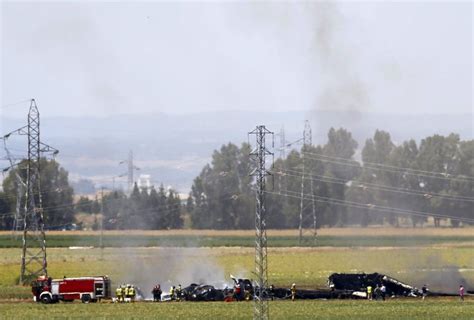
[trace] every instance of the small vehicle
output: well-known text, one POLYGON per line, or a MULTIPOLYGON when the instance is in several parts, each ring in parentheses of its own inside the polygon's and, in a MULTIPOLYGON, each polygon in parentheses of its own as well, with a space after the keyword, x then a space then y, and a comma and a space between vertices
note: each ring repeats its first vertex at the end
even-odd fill
POLYGON ((46 304, 51 303, 55 303, 60 301, 69 302, 80 299, 83 303, 96 302, 102 299, 111 298, 111 292, 110 279, 106 276, 100 276, 84 277, 53 279, 50 277, 41 276, 32 283, 33 300, 37 302, 42 302, 46 304))

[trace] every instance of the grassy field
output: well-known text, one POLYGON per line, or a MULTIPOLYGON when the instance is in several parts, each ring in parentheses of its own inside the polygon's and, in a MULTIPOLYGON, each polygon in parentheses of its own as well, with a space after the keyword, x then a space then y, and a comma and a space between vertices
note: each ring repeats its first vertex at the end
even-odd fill
MULTIPOLYGON (((464 320, 472 320, 474 316, 474 300, 461 302, 454 299, 439 299, 421 302, 420 300, 405 300, 401 299, 383 302, 365 301, 297 301, 281 301, 269 302, 271 319, 336 319, 340 320, 367 319, 393 320, 398 319, 425 320, 451 319, 464 320)), ((209 303, 185 303, 136 303, 132 305, 118 305, 107 303, 84 305, 80 303, 49 305, 17 303, 10 304, 0 303, 1 317, 5 319, 41 319, 62 318, 66 315, 70 318, 99 318, 106 319, 127 318, 182 319, 252 319, 252 302, 230 303, 219 302, 209 303)))
MULTIPOLYGON (((318 229, 318 235, 325 236, 366 236, 366 237, 383 235, 388 236, 471 236, 474 234, 474 227, 452 228, 435 228, 431 227, 419 228, 413 228, 401 227, 397 228, 391 227, 382 227, 372 226, 364 228, 328 228, 318 229)), ((104 230, 104 235, 152 235, 156 236, 171 235, 215 236, 255 236, 255 230, 217 230, 195 229, 177 229, 175 230, 104 230)), ((271 229, 266 231, 269 236, 295 236, 299 233, 297 229, 271 229)), ((97 235, 99 231, 94 231, 90 230, 86 231, 48 231, 47 235, 97 235)), ((12 231, 0 231, 0 235, 11 235, 12 231)))
MULTIPOLYGON (((320 243, 326 237, 324 246, 310 247, 272 246, 269 250, 269 281, 276 286, 288 287, 295 281, 300 288, 325 287, 327 278, 332 272, 378 272, 390 275, 402 281, 418 286, 428 283, 432 290, 456 291, 461 277, 470 285, 474 284, 474 242, 471 235, 463 230, 440 229, 438 236, 434 229, 425 229, 418 233, 409 229, 369 230, 340 229, 321 234, 320 243)), ((215 285, 231 284, 230 274, 251 278, 254 265, 254 249, 244 243, 252 238, 248 231, 236 232, 179 232, 175 235, 166 231, 141 233, 133 231, 125 233, 119 241, 124 245, 131 243, 132 247, 80 248, 52 247, 52 241, 71 241, 76 237, 96 240, 97 233, 57 232, 48 236, 48 272, 53 277, 109 274, 114 284, 128 282, 137 284, 147 293, 157 281, 166 289, 171 285, 213 281, 215 285), (170 241, 169 247, 139 246, 135 243, 137 237, 143 237, 153 242, 163 238, 178 237, 180 241, 170 241), (231 238, 236 246, 228 245, 225 238, 231 238), (188 247, 172 247, 184 243, 188 247)), ((105 303, 99 305, 65 304, 46 306, 26 302, 30 297, 30 288, 16 285, 18 279, 20 250, 16 248, 0 248, 0 318, 18 317, 27 318, 48 310, 48 314, 59 317, 67 314, 71 317, 120 317, 201 318, 221 318, 230 315, 232 319, 251 319, 251 303, 198 303, 164 304, 137 303, 133 305, 113 305, 105 303)), ((454 299, 439 299, 422 302, 417 299, 398 299, 384 303, 371 303, 364 301, 300 301, 293 304, 285 301, 271 303, 272 319, 310 319, 315 317, 328 319, 474 319, 474 302, 471 298, 462 304, 454 299)), ((286 230, 272 233, 270 240, 276 238, 296 240, 286 230)), ((106 234, 109 239, 121 236, 113 231, 106 234)))
MULTIPOLYGON (((402 246, 407 247, 452 244, 458 246, 465 245, 470 246, 474 241, 474 228, 464 229, 387 229, 384 233, 377 229, 368 228, 364 229, 351 229, 327 229, 321 230, 316 242, 308 235, 301 244, 296 230, 272 230, 268 232, 268 246, 273 247, 327 247, 373 247, 402 246)), ((232 247, 236 246, 247 247, 254 247, 254 232, 249 230, 231 231, 180 230, 176 231, 110 231, 104 232, 103 243, 105 247, 202 247, 232 247)), ((49 247, 92 246, 98 246, 100 237, 98 232, 85 231, 59 232, 47 233, 47 242, 49 247)), ((0 248, 18 248, 22 246, 21 235, 13 237, 11 233, 3 232, 0 236, 0 248)))

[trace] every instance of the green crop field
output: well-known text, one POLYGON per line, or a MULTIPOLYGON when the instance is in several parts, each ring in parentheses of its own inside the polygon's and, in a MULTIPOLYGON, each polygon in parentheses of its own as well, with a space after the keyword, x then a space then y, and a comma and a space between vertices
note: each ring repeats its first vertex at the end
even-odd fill
MULTIPOLYGON (((347 232, 322 235, 318 241, 326 241, 324 246, 311 247, 271 246, 269 250, 269 281, 276 286, 288 287, 294 282, 301 288, 325 287, 328 275, 335 272, 381 272, 418 287, 427 282, 431 289, 456 292, 460 278, 470 285, 474 284, 474 242, 469 234, 462 233, 458 236, 444 230, 437 236, 435 231, 406 236, 396 232, 385 235, 379 231, 366 234, 347 232)), ((251 278, 254 265, 254 249, 245 243, 252 238, 246 231, 242 233, 176 234, 144 234, 139 246, 136 242, 140 235, 136 233, 120 237, 121 246, 115 245, 103 249, 88 247, 69 247, 61 243, 62 239, 71 246, 78 246, 77 237, 85 237, 82 244, 94 246, 98 234, 79 235, 75 234, 54 234, 48 237, 48 272, 54 277, 109 274, 114 285, 124 282, 137 284, 147 294, 155 283, 160 283, 165 290, 172 285, 214 281, 216 285, 231 284, 230 274, 251 278), (164 245, 162 237, 168 237, 164 245), (178 237, 179 242, 169 238, 178 237), (52 243, 60 243, 52 248, 52 243)), ((44 317, 101 318, 149 318, 180 319, 213 318, 248 319, 252 317, 252 303, 148 303, 144 302, 131 305, 116 305, 109 303, 84 305, 80 303, 48 305, 31 303, 30 288, 16 285, 18 280, 20 249, 15 247, 3 246, 0 250, 0 318, 35 318, 39 315, 44 317)), ((470 296, 463 304, 455 298, 437 298, 423 302, 419 299, 392 299, 383 303, 356 300, 322 301, 276 301, 269 304, 273 319, 474 319, 474 300, 470 296)), ((272 236, 295 240, 290 234, 276 234, 272 236)), ((104 245, 118 235, 108 234, 104 245)), ((0 242, 10 241, 4 233, 0 242)))
MULTIPOLYGON (((359 235, 343 235, 339 236, 329 235, 319 236, 316 242, 308 240, 300 243, 297 235, 268 236, 268 246, 273 247, 323 247, 327 246, 338 247, 374 247, 397 246, 403 247, 448 244, 474 243, 474 230, 472 235, 457 236, 415 235, 410 236, 400 235, 379 235, 375 236, 359 235)), ((117 234, 103 236, 103 246, 108 247, 176 247, 231 247, 235 246, 248 247, 254 247, 254 235, 239 235, 183 235, 141 235, 133 234, 124 236, 117 234)), ((47 237, 48 246, 53 247, 88 246, 99 246, 99 235, 54 234, 47 237)), ((14 239, 9 234, 2 234, 0 238, 0 248, 20 248, 22 244, 21 237, 14 239)))
MULTIPOLYGON (((30 319, 75 318, 89 318, 116 319, 131 318, 138 319, 142 318, 165 319, 252 319, 252 302, 227 303, 223 302, 208 302, 204 303, 183 302, 179 303, 138 303, 122 305, 109 303, 91 304, 84 305, 80 303, 49 305, 17 303, 10 304, 0 303, 1 318, 30 319)), ((336 319, 340 320, 367 319, 393 320, 397 319, 422 320, 440 320, 445 319, 472 320, 474 316, 474 300, 461 302, 454 299, 443 298, 426 301, 402 299, 382 302, 353 300, 327 301, 275 301, 269 303, 271 319, 336 319)))

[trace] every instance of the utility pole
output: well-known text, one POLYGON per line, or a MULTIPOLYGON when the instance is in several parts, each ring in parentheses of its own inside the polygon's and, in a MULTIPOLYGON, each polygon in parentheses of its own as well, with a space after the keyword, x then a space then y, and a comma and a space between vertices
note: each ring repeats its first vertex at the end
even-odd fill
POLYGON ((133 188, 134 180, 134 174, 133 155, 133 151, 131 150, 129 151, 128 162, 128 184, 129 191, 130 193, 133 188))
MULTIPOLYGON (((301 190, 300 203, 299 226, 299 242, 300 246, 303 242, 304 222, 304 208, 305 210, 304 201, 304 193, 305 171, 305 156, 306 148, 312 145, 312 132, 310 124, 306 119, 303 134, 303 144, 301 153, 302 161, 302 169, 301 190)), ((310 189, 312 201, 313 228, 313 236, 316 237, 316 218, 315 203, 313 189, 313 181, 314 180, 310 179, 310 189)))
POLYGON ((282 178, 284 167, 284 163, 286 156, 286 142, 284 126, 282 124, 279 135, 280 141, 280 147, 279 152, 280 150, 280 172, 278 175, 278 191, 281 195, 283 186, 282 180, 282 178))
POLYGON ((100 223, 100 235, 99 239, 100 253, 101 260, 103 260, 103 227, 104 209, 104 189, 102 186, 101 191, 101 203, 100 210, 101 214, 100 223))
POLYGON ((128 160, 124 160, 119 163, 120 164, 127 163, 128 171, 127 169, 128 183, 128 191, 129 195, 132 191, 134 186, 134 170, 140 170, 140 168, 136 167, 133 162, 133 151, 131 150, 129 151, 128 160))
POLYGON ((280 159, 284 160, 286 157, 286 143, 284 126, 282 126, 280 130, 279 137, 280 135, 280 159))
POLYGON ((256 230, 255 249, 255 272, 257 279, 254 301, 254 319, 269 319, 269 312, 267 288, 268 286, 267 249, 266 218, 265 194, 266 188, 266 177, 271 174, 266 170, 266 156, 273 156, 273 154, 266 149, 265 139, 267 134, 274 134, 266 129, 264 125, 260 125, 248 134, 255 134, 256 138, 256 148, 249 154, 255 159, 256 167, 251 174, 256 177, 256 205, 255 226, 256 230))

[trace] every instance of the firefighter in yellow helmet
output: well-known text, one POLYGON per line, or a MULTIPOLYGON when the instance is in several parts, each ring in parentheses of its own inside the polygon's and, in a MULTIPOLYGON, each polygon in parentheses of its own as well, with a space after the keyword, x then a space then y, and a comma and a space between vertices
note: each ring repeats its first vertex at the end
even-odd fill
POLYGON ((129 290, 129 294, 131 302, 134 302, 136 295, 136 291, 134 287, 135 286, 130 286, 128 290, 129 290))
POLYGON ((127 284, 125 288, 125 302, 131 302, 131 285, 129 284, 127 284))
POLYGON ((291 297, 292 301, 295 301, 296 295, 296 285, 294 282, 291 287, 291 297))
POLYGON ((372 286, 370 285, 368 286, 367 287, 367 298, 368 300, 372 300, 372 286))
POLYGON ((115 292, 116 294, 117 302, 121 302, 123 298, 122 293, 122 287, 121 285, 117 287, 115 292))
POLYGON ((125 302, 125 297, 127 294, 127 287, 123 283, 120 287, 121 295, 120 293, 120 298, 119 302, 125 302))
POLYGON ((176 296, 175 295, 175 286, 172 286, 170 289, 170 298, 171 300, 175 300, 176 296))

